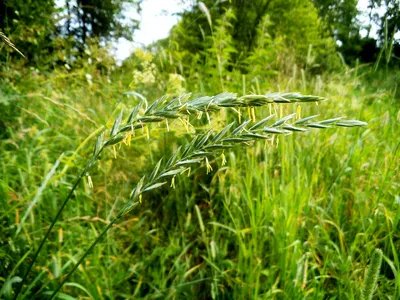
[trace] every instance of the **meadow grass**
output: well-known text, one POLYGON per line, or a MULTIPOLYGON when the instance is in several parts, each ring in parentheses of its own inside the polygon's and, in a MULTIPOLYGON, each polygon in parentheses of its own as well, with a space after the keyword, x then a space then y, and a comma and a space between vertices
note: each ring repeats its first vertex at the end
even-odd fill
MULTIPOLYGON (((308 103, 300 104, 272 104, 254 111, 257 120, 274 113, 279 117, 295 113, 307 116, 318 114, 323 118, 342 116, 367 121, 367 128, 334 128, 275 138, 273 142, 259 142, 251 147, 242 147, 224 150, 226 164, 222 165, 222 158, 210 161, 211 170, 204 164, 192 168, 190 177, 183 175, 175 177, 175 188, 170 187, 171 182, 143 195, 142 204, 121 219, 97 246, 65 284, 59 296, 96 299, 177 298, 294 299, 313 298, 360 299, 370 261, 376 248, 382 249, 383 258, 375 292, 376 297, 390 296, 393 300, 400 296, 399 265, 397 250, 400 246, 397 229, 399 225, 399 102, 396 89, 384 88, 371 90, 355 72, 351 70, 346 74, 306 80, 292 76, 280 77, 275 90, 297 90, 305 94, 317 94, 330 99, 317 105, 308 103)), ((21 78, 2 99, 10 113, 6 138, 1 142, 0 181, 1 256, 4 262, 1 268, 2 297, 9 299, 28 265, 29 260, 59 208, 61 200, 68 194, 79 170, 90 157, 98 128, 103 124, 111 128, 120 111, 135 106, 134 98, 121 98, 123 87, 116 77, 111 85, 104 76, 93 76, 92 82, 88 84, 84 71, 77 73, 21 78), (36 202, 30 212, 26 213, 32 202, 36 202)), ((104 228, 128 202, 129 195, 143 175, 149 175, 161 157, 169 157, 190 138, 184 125, 176 121, 170 124, 170 132, 153 124, 149 134, 139 131, 131 141, 132 147, 116 147, 117 159, 111 147, 105 149, 99 162, 90 172, 93 189, 87 177, 74 193, 30 274, 20 298, 48 297, 104 228)), ((232 83, 232 92, 259 93, 262 87, 244 80, 240 86, 232 83)), ((212 120, 212 127, 219 128, 238 117, 236 113, 230 112, 212 120)), ((218 94, 220 77, 216 83, 198 84, 207 88, 201 93, 218 94)), ((208 122, 197 121, 194 127, 208 129, 208 122)), ((243 120, 253 115, 243 108, 243 120)))

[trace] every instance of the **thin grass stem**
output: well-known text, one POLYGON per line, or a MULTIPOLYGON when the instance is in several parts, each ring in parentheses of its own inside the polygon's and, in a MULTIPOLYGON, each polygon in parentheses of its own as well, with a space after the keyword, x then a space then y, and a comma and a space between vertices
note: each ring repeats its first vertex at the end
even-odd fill
POLYGON ((18 299, 18 297, 21 291, 23 286, 26 281, 29 274, 39 255, 53 228, 57 222, 61 215, 65 207, 68 203, 79 184, 89 168, 97 158, 100 153, 99 153, 89 161, 84 168, 75 182, 71 190, 62 204, 53 220, 48 229, 33 257, 24 275, 20 284, 17 289, 15 294, 13 298, 14 300, 18 299))
MULTIPOLYGON (((157 175, 161 162, 161 160, 146 184, 143 176, 131 194, 131 199, 103 231, 84 254, 51 296, 53 298, 72 274, 103 236, 119 218, 131 211, 138 204, 134 200, 141 199, 142 193, 158 188, 166 183, 165 178, 171 176, 173 185, 175 176, 191 169, 189 165, 198 163, 202 161, 206 162, 207 171, 212 170, 207 157, 225 149, 229 149, 237 144, 244 144, 248 145, 252 142, 259 139, 266 140, 277 134, 287 135, 296 132, 305 132, 312 128, 321 129, 332 127, 352 127, 365 126, 367 123, 356 120, 345 120, 337 118, 315 122, 310 122, 315 116, 301 119, 291 124, 286 123, 297 114, 292 114, 282 118, 269 126, 263 127, 272 116, 266 118, 255 124, 250 128, 246 128, 251 119, 238 126, 227 135, 233 123, 224 128, 211 139, 212 130, 202 136, 197 135, 180 155, 180 159, 176 161, 178 152, 166 164, 163 170, 157 175)), ((40 244, 18 288, 13 299, 17 299, 30 272, 52 230, 80 182, 91 166, 95 164, 103 150, 107 147, 116 145, 122 142, 129 144, 131 132, 136 129, 145 127, 149 123, 157 123, 171 119, 175 119, 195 112, 200 113, 216 112, 223 108, 264 106, 270 103, 317 102, 324 100, 322 97, 293 93, 258 95, 247 95, 240 97, 232 93, 223 93, 212 97, 202 97, 188 101, 190 96, 186 95, 169 101, 164 96, 147 107, 142 117, 138 113, 143 103, 138 104, 132 111, 126 123, 122 125, 123 110, 117 117, 110 131, 110 138, 104 142, 104 132, 98 137, 95 144, 93 156, 85 166, 57 213, 40 244)))
POLYGON ((90 253, 95 246, 100 242, 103 237, 113 225, 120 217, 121 216, 118 216, 112 220, 104 229, 96 239, 86 251, 79 260, 74 266, 72 270, 71 270, 60 284, 52 294, 50 297, 50 300, 54 298, 62 287, 67 282, 70 277, 90 253))

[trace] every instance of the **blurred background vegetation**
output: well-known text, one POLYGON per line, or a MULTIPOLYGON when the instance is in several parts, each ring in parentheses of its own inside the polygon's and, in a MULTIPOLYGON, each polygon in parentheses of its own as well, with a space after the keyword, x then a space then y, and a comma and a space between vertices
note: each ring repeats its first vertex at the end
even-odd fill
MULTIPOLYGON (((323 96, 330 100, 321 104, 273 105, 255 110, 257 121, 274 112, 279 116, 296 112, 304 116, 318 114, 326 118, 344 116, 368 122, 368 127, 361 129, 330 129, 281 137, 272 143, 260 142, 251 147, 225 152, 226 166, 219 157, 210 163, 214 172, 208 173, 204 164, 192 170, 192 175, 176 177, 175 188, 163 187, 145 196, 143 203, 113 229, 63 288, 59 298, 69 299, 359 299, 370 258, 377 247, 384 254, 375 299, 398 299, 400 295, 399 259, 400 181, 399 159, 400 113, 400 2, 396 0, 369 0, 369 26, 361 22, 356 0, 271 0, 181 1, 190 3, 167 38, 137 50, 119 65, 110 50, 119 38, 131 39, 141 22, 126 16, 126 9, 140 12, 143 1, 135 0, 2 0, 0 4, 0 30, 4 33, 0 45, 0 299, 11 299, 32 255, 83 165, 91 154, 96 130, 102 125, 109 127, 122 109, 130 110, 138 101, 123 92, 136 91, 151 102, 166 94, 173 96, 190 93, 196 96, 217 94, 226 91, 242 94, 295 91, 323 96), (5 41, 8 37, 25 58, 5 41)), ((35 265, 21 294, 24 299, 45 299, 124 203, 142 175, 148 175, 161 157, 167 158, 192 136, 211 127, 206 120, 194 120, 191 130, 178 120, 168 125, 154 126, 132 138, 132 144, 105 153, 97 165, 90 170, 93 187, 87 180, 78 188, 35 265)), ((219 128, 231 121, 249 118, 252 112, 227 110, 212 117, 212 127, 219 128)))

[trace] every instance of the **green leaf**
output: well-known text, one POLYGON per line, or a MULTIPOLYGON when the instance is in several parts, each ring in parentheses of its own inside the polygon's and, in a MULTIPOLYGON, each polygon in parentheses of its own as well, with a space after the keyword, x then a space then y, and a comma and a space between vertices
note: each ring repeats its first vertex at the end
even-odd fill
POLYGON ((214 100, 216 101, 219 106, 226 107, 235 106, 235 101, 237 98, 237 94, 235 93, 225 93, 227 92, 219 94, 215 96, 214 95, 214 100))
POLYGON ((175 110, 180 107, 183 105, 181 104, 186 102, 189 97, 190 99, 191 94, 189 93, 187 93, 173 99, 169 102, 167 104, 165 107, 165 109, 170 110, 175 110))
POLYGON ((291 103, 293 100, 290 99, 287 94, 274 94, 273 98, 272 96, 273 102, 278 103, 291 103))
POLYGON ((196 214, 197 214, 200 227, 201 231, 204 232, 205 230, 205 229, 203 221, 199 207, 196 204, 195 206, 196 214))
POLYGON ((171 119, 175 119, 181 117, 181 116, 178 112, 174 111, 162 110, 163 111, 158 111, 153 113, 154 116, 159 116, 165 118, 171 119))
POLYGON ((190 157, 199 157, 212 156, 215 154, 212 152, 200 151, 196 151, 198 152, 194 152, 191 156, 190 154, 190 157))
POLYGON ((130 212, 134 207, 140 203, 139 201, 134 202, 130 201, 129 201, 119 213, 118 213, 116 218, 118 219, 124 215, 130 212))
POLYGON ((186 145, 182 154, 182 157, 186 157, 190 152, 191 151, 193 150, 195 144, 200 137, 201 136, 195 136, 190 143, 186 145))
POLYGON ((152 112, 152 110, 156 109, 161 103, 165 102, 165 101, 167 97, 165 94, 164 96, 163 96, 154 102, 149 106, 145 112, 145 116, 146 115, 152 112))
POLYGON ((266 101, 264 100, 269 100, 269 97, 265 95, 245 95, 241 97, 240 96, 239 100, 244 101, 251 101, 249 102, 261 100, 266 101))
POLYGON ((213 97, 205 96, 193 100, 187 103, 188 109, 193 108, 198 111, 202 111, 205 112, 214 110, 210 107, 210 106, 213 100, 213 97))
POLYGON ((140 123, 141 124, 134 124, 126 125, 119 130, 120 133, 128 131, 131 131, 139 128, 143 128, 144 124, 140 123))
POLYGON ((304 95, 294 92, 296 93, 286 93, 280 94, 282 93, 276 93, 268 94, 266 95, 272 98, 274 102, 278 103, 299 102, 316 102, 325 100, 325 98, 319 96, 309 95, 304 95))
POLYGON ((147 102, 148 102, 146 98, 141 94, 137 92, 133 91, 129 91, 124 93, 126 95, 131 95, 136 97, 142 100, 146 105, 147 108, 147 102))
POLYGON ((5 281, 3 286, 1 290, 0 291, 0 296, 2 295, 6 296, 6 297, 11 299, 13 289, 12 287, 14 283, 18 283, 22 281, 21 277, 15 276, 11 278, 9 278, 5 281))
POLYGON ((208 150, 216 150, 227 149, 232 148, 232 145, 218 144, 214 144, 210 145, 203 147, 203 149, 208 150))
MULTIPOLYGON (((77 299, 67 294, 59 292, 59 294, 58 292, 56 298, 64 300, 73 300, 77 299)), ((50 296, 52 295, 53 291, 47 291, 43 293, 43 295, 50 296)))

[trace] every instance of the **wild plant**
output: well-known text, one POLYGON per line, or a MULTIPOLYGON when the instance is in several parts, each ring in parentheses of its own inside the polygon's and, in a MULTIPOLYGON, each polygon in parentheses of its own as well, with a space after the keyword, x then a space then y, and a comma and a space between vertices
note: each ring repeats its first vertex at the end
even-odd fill
MULTIPOLYGON (((233 27, 232 22, 235 18, 234 12, 230 9, 225 12, 225 13, 221 19, 217 20, 215 26, 212 25, 210 14, 206 14, 208 19, 212 34, 210 38, 211 40, 210 45, 207 49, 207 53, 206 57, 208 68, 204 68, 209 71, 211 76, 216 75, 214 74, 215 70, 218 70, 218 77, 222 90, 225 90, 224 83, 224 75, 227 74, 228 68, 230 67, 232 59, 231 60, 232 54, 237 52, 234 46, 231 32, 233 27)), ((209 10, 205 10, 206 13, 209 10)))
POLYGON ((376 289, 377 281, 381 266, 382 262, 383 254, 382 250, 376 248, 371 258, 371 262, 365 277, 363 289, 362 288, 361 295, 363 300, 372 300, 374 293, 376 289))
POLYGON ((98 136, 94 146, 93 154, 81 171, 67 196, 60 207, 31 260, 19 286, 14 296, 17 300, 31 270, 52 230, 82 179, 87 175, 90 179, 89 170, 96 164, 104 150, 111 147, 116 152, 116 146, 124 143, 129 146, 132 138, 139 129, 149 133, 149 124, 165 122, 167 129, 169 121, 179 119, 189 127, 193 117, 200 118, 205 115, 210 121, 210 115, 226 108, 230 108, 237 112, 242 108, 248 108, 252 117, 239 123, 233 122, 219 130, 208 130, 203 133, 196 133, 190 142, 181 146, 164 164, 162 159, 157 163, 149 176, 143 176, 132 190, 129 200, 92 243, 50 296, 52 300, 64 284, 104 236, 118 220, 130 212, 142 202, 142 195, 165 185, 169 182, 172 188, 175 184, 175 177, 185 173, 190 174, 192 165, 205 164, 208 173, 212 168, 209 161, 219 153, 222 158, 222 163, 226 163, 224 152, 238 145, 249 146, 258 140, 273 140, 276 135, 287 135, 297 132, 306 132, 312 129, 324 129, 332 127, 351 127, 366 126, 365 122, 354 120, 346 120, 341 117, 322 120, 317 121, 318 115, 300 118, 298 112, 279 118, 274 115, 267 116, 256 123, 253 108, 271 104, 319 102, 325 99, 321 97, 296 93, 274 93, 263 95, 249 95, 239 96, 233 93, 224 93, 213 96, 208 96, 191 99, 190 94, 176 97, 171 100, 166 96, 162 97, 149 105, 146 99, 141 95, 135 92, 128 92, 127 95, 134 95, 142 100, 133 108, 125 121, 123 111, 120 112, 109 131, 101 128, 102 133, 98 136))
POLYGON ((26 58, 23 53, 19 50, 18 49, 6 35, 0 30, 0 38, 4 43, 15 51, 20 55, 25 58, 26 58))
POLYGON ((155 65, 152 61, 153 61, 153 56, 150 52, 146 52, 140 49, 137 49, 135 54, 140 63, 140 71, 137 67, 133 72, 133 79, 129 87, 136 89, 141 86, 148 88, 156 82, 156 77, 159 76, 157 69, 155 65))

